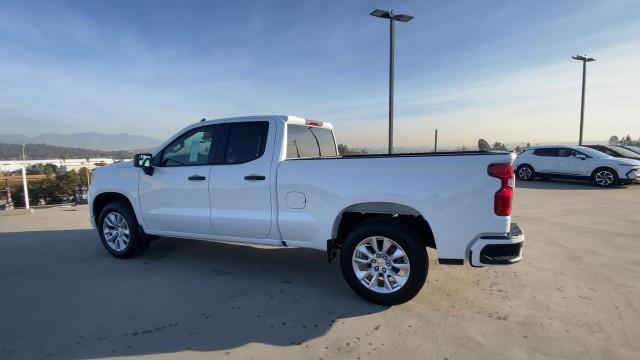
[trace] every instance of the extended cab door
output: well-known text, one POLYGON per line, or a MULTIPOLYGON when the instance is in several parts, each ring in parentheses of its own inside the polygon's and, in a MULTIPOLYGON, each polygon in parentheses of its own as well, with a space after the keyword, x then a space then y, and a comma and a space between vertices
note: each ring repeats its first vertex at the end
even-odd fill
POLYGON ((212 168, 210 185, 211 219, 216 235, 242 238, 265 239, 269 235, 272 214, 271 205, 271 185, 276 180, 271 178, 271 165, 273 156, 275 139, 275 121, 249 121, 247 122, 232 122, 227 124, 223 150, 216 157, 216 165, 212 168))
POLYGON ((209 189, 211 164, 221 137, 223 129, 220 124, 193 129, 180 136, 163 149, 154 159, 154 171, 152 175, 140 174, 139 193, 142 212, 148 231, 155 231, 190 234, 213 234, 213 228, 209 218, 210 214, 210 206, 209 189))

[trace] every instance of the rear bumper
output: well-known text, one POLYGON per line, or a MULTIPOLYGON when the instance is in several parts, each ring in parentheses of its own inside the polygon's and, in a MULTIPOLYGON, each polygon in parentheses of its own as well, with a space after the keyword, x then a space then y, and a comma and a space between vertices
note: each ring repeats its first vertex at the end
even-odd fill
POLYGON ((506 236, 491 236, 481 237, 474 241, 469 251, 469 259, 472 266, 476 267, 513 264, 519 262, 522 258, 522 249, 525 238, 524 234, 516 223, 512 223, 510 231, 506 236))

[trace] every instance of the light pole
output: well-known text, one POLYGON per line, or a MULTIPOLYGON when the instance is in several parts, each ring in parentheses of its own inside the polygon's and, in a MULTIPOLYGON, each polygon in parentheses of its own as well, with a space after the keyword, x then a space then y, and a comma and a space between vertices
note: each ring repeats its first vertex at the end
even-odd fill
POLYGON ((439 130, 435 129, 435 133, 434 146, 434 152, 437 152, 438 134, 438 131, 439 130))
POLYGON ((389 155, 393 152, 393 111, 394 89, 394 21, 408 22, 415 17, 404 14, 396 14, 391 10, 386 10, 376 9, 370 13, 370 15, 381 18, 389 19, 390 28, 389 63, 389 117, 388 150, 389 155))
POLYGON ((28 188, 28 184, 26 172, 26 161, 25 150, 25 146, 23 143, 22 148, 22 156, 23 162, 22 171, 23 187, 24 195, 25 207, 28 211, 30 208, 29 201, 28 188))
POLYGON ((583 56, 577 55, 572 57, 572 59, 584 62, 583 63, 582 88, 581 103, 580 125, 579 140, 579 144, 581 147, 583 140, 583 131, 584 113, 585 93, 586 71, 586 63, 589 62, 596 61, 596 58, 590 58, 585 55, 583 56))

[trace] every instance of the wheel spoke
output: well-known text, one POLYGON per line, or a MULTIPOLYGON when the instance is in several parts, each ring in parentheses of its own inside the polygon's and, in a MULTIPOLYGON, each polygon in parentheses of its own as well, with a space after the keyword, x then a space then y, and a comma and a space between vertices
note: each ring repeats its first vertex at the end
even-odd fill
POLYGON ((114 238, 116 234, 115 232, 111 230, 107 230, 105 233, 105 238, 109 241, 113 241, 114 238))
POLYGON ((369 283, 367 285, 368 288, 371 289, 375 287, 378 287, 378 277, 377 273, 373 273, 373 276, 369 283))
POLYGON ((405 271, 410 269, 410 268, 409 264, 399 263, 392 263, 392 267, 396 268, 400 270, 404 270, 405 271))
POLYGON ((383 238, 382 248, 380 252, 384 254, 387 254, 387 252, 391 246, 392 244, 391 240, 387 238, 383 238))
POLYGON ((373 254, 372 254, 366 246, 361 244, 356 249, 357 252, 363 255, 367 256, 367 258, 371 258, 373 254))
POLYGON ((390 275, 394 281, 398 286, 398 288, 403 287, 406 282, 408 278, 408 276, 403 276, 395 274, 390 274, 390 275))
POLYGON ((358 271, 356 274, 357 278, 362 281, 368 277, 368 275, 372 274, 372 271, 369 269, 365 271, 358 271))
POLYGON ((399 246, 390 257, 390 260, 395 260, 405 256, 405 254, 399 246))
POLYGON ((384 286, 388 291, 392 291, 393 289, 393 287, 389 281, 388 276, 389 278, 389 275, 385 275, 387 274, 383 275, 384 281, 384 286))

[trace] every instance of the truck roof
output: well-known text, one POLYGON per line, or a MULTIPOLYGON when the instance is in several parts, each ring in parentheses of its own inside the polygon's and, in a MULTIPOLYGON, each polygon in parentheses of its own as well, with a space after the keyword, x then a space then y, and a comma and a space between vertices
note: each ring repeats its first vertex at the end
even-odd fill
POLYGON ((192 125, 201 124, 199 125, 208 124, 214 124, 218 122, 235 121, 249 120, 266 119, 272 119, 277 121, 281 121, 288 124, 301 125, 307 125, 319 127, 329 129, 333 129, 333 125, 330 123, 317 120, 312 120, 296 116, 288 115, 251 115, 249 116, 243 116, 226 118, 212 119, 208 120, 204 119, 197 123, 192 125))

